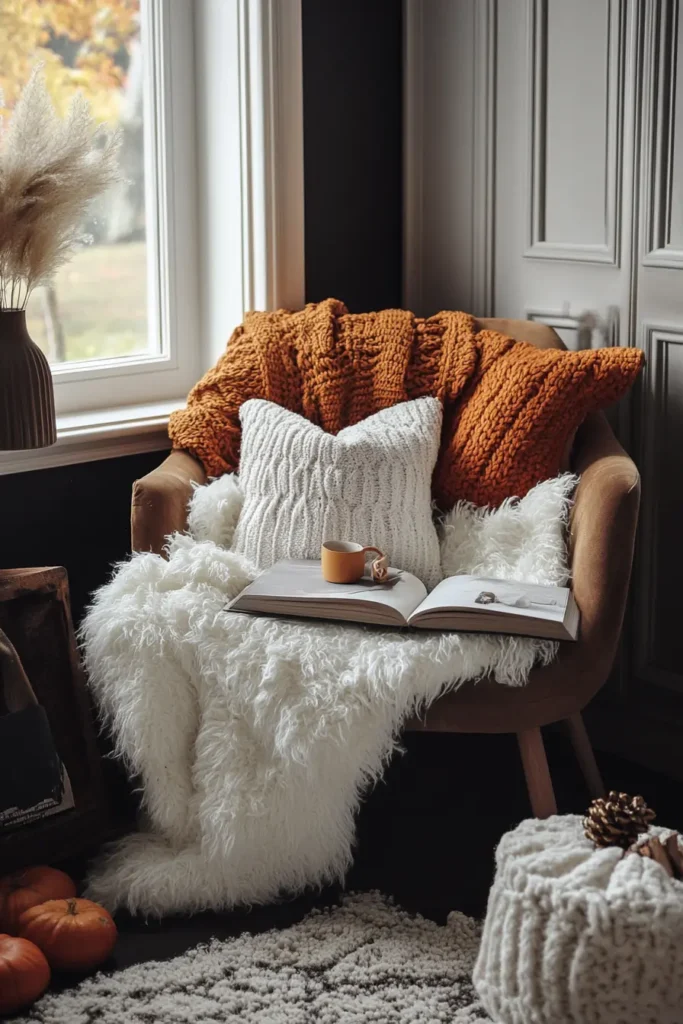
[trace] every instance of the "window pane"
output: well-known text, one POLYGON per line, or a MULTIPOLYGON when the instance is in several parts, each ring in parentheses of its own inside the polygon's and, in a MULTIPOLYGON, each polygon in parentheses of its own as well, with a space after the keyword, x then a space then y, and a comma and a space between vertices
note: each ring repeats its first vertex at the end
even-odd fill
POLYGON ((52 285, 34 290, 27 307, 29 332, 53 363, 149 353, 147 255, 145 215, 143 112, 144 57, 141 42, 141 0, 18 0, 2 0, 2 46, 0 50, 0 86, 5 96, 5 116, 11 110, 35 63, 43 62, 50 94, 62 114, 75 91, 80 88, 90 101, 94 118, 120 127, 123 134, 121 158, 126 183, 97 201, 82 229, 93 241, 58 271, 52 285))

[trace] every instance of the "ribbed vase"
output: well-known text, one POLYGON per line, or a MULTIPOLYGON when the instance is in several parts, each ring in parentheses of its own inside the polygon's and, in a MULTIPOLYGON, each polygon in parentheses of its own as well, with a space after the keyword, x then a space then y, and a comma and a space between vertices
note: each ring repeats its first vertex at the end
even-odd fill
POLYGON ((47 358, 29 336, 26 325, 26 315, 23 310, 0 311, 0 450, 17 450, 47 447, 55 443, 57 438, 52 377, 47 358))

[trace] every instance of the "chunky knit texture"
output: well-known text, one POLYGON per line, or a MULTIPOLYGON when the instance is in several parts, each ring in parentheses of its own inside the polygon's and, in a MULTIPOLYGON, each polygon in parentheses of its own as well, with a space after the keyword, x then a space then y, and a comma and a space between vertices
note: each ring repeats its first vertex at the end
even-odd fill
POLYGON ((384 409, 333 436, 302 417, 266 400, 250 400, 241 407, 242 439, 240 481, 244 503, 235 534, 233 549, 251 560, 259 569, 266 569, 281 558, 318 558, 323 540, 346 540, 379 547, 389 559, 389 564, 410 571, 431 588, 441 579, 439 542, 432 515, 430 486, 441 434, 442 407, 435 398, 423 398, 384 409))
MULTIPOLYGON (((584 836, 580 817, 571 815, 525 821, 503 837, 496 853, 497 874, 490 894, 482 941, 473 979, 484 1006, 498 1024, 683 1024, 683 882, 670 878, 655 861, 628 854, 615 847, 598 849, 584 836)), ((667 830, 655 827, 651 831, 662 836, 667 830)))
POLYGON ((537 483, 559 473, 568 441, 587 414, 622 398, 635 379, 643 363, 643 353, 636 349, 607 348, 574 352, 538 348, 487 330, 478 331, 475 319, 463 312, 441 312, 423 321, 404 309, 351 315, 338 300, 329 299, 299 311, 253 312, 233 334, 223 357, 190 392, 187 408, 172 414, 168 430, 174 446, 192 451, 212 477, 238 468, 240 455, 240 406, 250 398, 264 398, 302 415, 333 435, 377 411, 410 399, 432 394, 445 406, 442 445, 432 485, 434 499, 444 511, 461 498, 479 505, 499 505, 507 496, 522 496, 537 483))

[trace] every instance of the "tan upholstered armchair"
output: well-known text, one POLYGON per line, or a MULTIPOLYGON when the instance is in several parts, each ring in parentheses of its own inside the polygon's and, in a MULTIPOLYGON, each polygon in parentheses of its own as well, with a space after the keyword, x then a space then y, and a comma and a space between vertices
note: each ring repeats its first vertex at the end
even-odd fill
MULTIPOLYGON (((581 476, 571 520, 570 541, 574 593, 581 613, 580 638, 576 644, 564 644, 555 663, 534 670, 525 688, 505 688, 488 679, 472 682, 436 701, 423 720, 412 722, 409 728, 431 731, 489 733, 516 732, 533 810, 539 818, 555 813, 556 803, 541 733, 541 726, 566 719, 577 757, 592 795, 601 795, 603 786, 580 713, 605 682, 613 664, 623 620, 631 568, 639 504, 640 487, 638 470, 616 439, 603 414, 590 416, 577 433, 571 456, 572 469, 581 476)), ((186 511, 193 484, 206 482, 202 466, 186 452, 174 452, 154 471, 135 483, 132 508, 132 549, 161 552, 166 534, 186 528, 186 511)), ((485 326, 541 347, 565 347, 554 331, 543 325, 522 321, 494 319, 479 321, 485 326)))

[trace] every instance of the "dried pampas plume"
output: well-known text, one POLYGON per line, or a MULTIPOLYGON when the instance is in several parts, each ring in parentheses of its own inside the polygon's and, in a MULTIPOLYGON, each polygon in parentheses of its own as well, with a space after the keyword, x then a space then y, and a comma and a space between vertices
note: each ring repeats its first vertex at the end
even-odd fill
POLYGON ((87 240, 80 232, 80 227, 91 203, 97 196, 121 180, 118 160, 120 133, 94 121, 83 95, 75 94, 64 120, 58 116, 47 90, 41 66, 33 72, 18 101, 7 126, 0 121, 0 310, 25 309, 32 288, 50 279, 58 267, 69 260, 75 250, 87 240))

